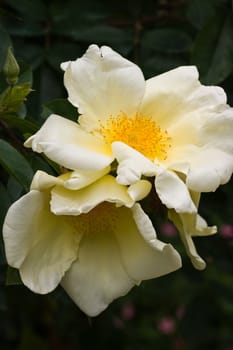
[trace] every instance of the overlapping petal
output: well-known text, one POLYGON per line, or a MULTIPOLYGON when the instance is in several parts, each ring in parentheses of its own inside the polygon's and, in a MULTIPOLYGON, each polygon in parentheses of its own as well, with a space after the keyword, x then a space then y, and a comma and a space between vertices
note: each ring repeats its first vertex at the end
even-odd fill
POLYGON ((91 235, 84 237, 81 243, 79 257, 73 264, 70 269, 66 274, 61 283, 63 287, 74 301, 84 312, 90 316, 96 316, 105 309, 115 299, 126 294, 136 283, 127 273, 122 264, 120 253, 116 238, 111 230, 99 232, 97 227, 97 231, 91 235))
POLYGON ((195 268, 201 270, 205 268, 206 264, 204 260, 200 257, 197 251, 194 243, 192 237, 195 236, 206 236, 216 234, 217 230, 216 226, 208 226, 205 220, 198 214, 189 214, 177 213, 173 210, 169 210, 168 213, 169 218, 174 222, 179 231, 180 236, 186 250, 188 256, 189 256, 192 263, 195 268))
POLYGON ((60 282, 78 306, 90 316, 95 316, 105 309, 111 301, 127 293, 135 284, 139 284, 141 280, 158 277, 176 270, 181 266, 179 254, 170 246, 158 240, 150 220, 133 197, 140 198, 150 190, 150 184, 145 179, 129 187, 120 185, 113 176, 107 175, 103 176, 91 184, 78 190, 66 188, 66 184, 73 172, 62 175, 57 178, 38 170, 33 180, 30 192, 24 196, 11 206, 6 217, 3 230, 7 258, 10 265, 19 269, 23 283, 33 291, 42 294, 51 292, 60 282))
POLYGON ((185 184, 174 172, 167 170, 163 170, 159 172, 155 178, 155 188, 158 195, 162 203, 166 205, 166 207, 170 209, 175 209, 179 213, 196 213, 197 209, 193 202, 188 190, 185 184))
POLYGON ((140 179, 142 175, 149 176, 153 176, 157 173, 157 168, 155 164, 140 153, 136 150, 121 142, 114 142, 112 145, 113 154, 119 163, 117 170, 117 181, 122 184, 127 185, 132 184, 136 182, 140 179))
POLYGON ((52 196, 51 201, 51 211, 57 215, 78 215, 88 212, 99 204, 106 201, 107 202, 115 203, 119 205, 124 205, 131 208, 134 204, 134 200, 130 196, 127 191, 126 187, 117 183, 114 177, 110 175, 106 175, 91 185, 84 188, 78 191, 71 191, 67 189, 62 186, 57 186, 53 188, 51 192, 52 196))
POLYGON ((92 44, 82 58, 63 64, 62 67, 65 71, 64 79, 64 83, 67 90, 70 102, 77 107, 81 116, 79 121, 83 128, 88 131, 94 130, 99 128, 99 121, 104 121, 111 115, 117 115, 122 111, 127 114, 135 114, 143 96, 145 87, 145 81, 142 73, 139 67, 124 58, 110 48, 105 46, 100 48, 92 44))
MULTIPOLYGON (((62 280, 62 285, 68 293, 84 312, 91 316, 95 316, 106 308, 110 302, 116 298, 125 294, 136 284, 143 280, 155 278, 173 271, 181 267, 181 261, 178 253, 169 245, 163 243, 157 239, 156 234, 150 221, 138 204, 131 209, 124 207, 110 207, 111 216, 104 218, 106 224, 97 225, 93 219, 89 228, 89 234, 84 237, 80 245, 79 258, 73 264, 62 280)), ((82 215, 76 219, 82 221, 82 215)), ((90 212, 84 215, 90 215, 90 212)))
POLYGON ((70 267, 72 262, 77 258, 78 244, 80 237, 78 233, 76 234, 69 222, 52 214, 49 207, 49 195, 46 193, 33 190, 21 198, 11 206, 6 216, 3 228, 3 235, 7 260, 10 265, 19 269, 22 280, 25 285, 33 291, 42 294, 47 293, 56 288, 64 274, 70 267))
POLYGON ((150 220, 147 215, 146 216, 139 204, 135 204, 130 213, 126 208, 121 208, 120 219, 117 221, 116 226, 115 234, 117 238, 121 253, 123 263, 127 272, 133 279, 138 281, 155 278, 171 272, 181 267, 181 262, 178 252, 170 245, 164 243, 157 239, 156 233, 150 220))
MULTIPOLYGON (((216 228, 209 228, 204 219, 199 216, 197 211, 200 192, 214 191, 222 184, 228 182, 233 171, 233 109, 226 104, 226 96, 222 88, 214 86, 204 86, 200 83, 196 67, 180 67, 145 81, 139 68, 109 48, 91 45, 83 57, 77 60, 63 63, 64 81, 70 102, 79 109, 80 116, 77 124, 55 115, 50 116, 42 128, 24 144, 38 152, 43 152, 51 159, 72 172, 61 176, 53 183, 53 179, 41 176, 35 179, 32 188, 40 189, 53 187, 52 191, 51 208, 52 212, 60 216, 81 216, 91 211, 103 202, 113 203, 128 213, 134 207, 134 202, 145 197, 150 192, 150 183, 142 177, 155 177, 155 189, 161 201, 168 209, 172 219, 180 230, 181 238, 194 265, 201 270, 206 263, 199 257, 191 237, 195 235, 213 234, 216 228), (133 127, 132 121, 136 121, 137 127, 133 127), (116 174, 115 179, 107 173, 116 174), (141 125, 139 119, 144 119, 141 125)), ((141 231, 139 240, 135 240, 135 252, 140 245, 142 250, 137 252, 140 257, 155 250, 164 256, 172 254, 171 247, 161 245, 155 238, 143 251, 141 241, 143 235, 141 231)), ((121 244, 124 240, 121 235, 115 234, 121 252, 125 271, 131 271, 131 258, 122 253, 121 244)), ((104 308, 114 297, 114 292, 108 294, 99 292, 99 307, 104 308)), ((122 277, 124 281, 120 289, 123 294, 132 282, 122 277)), ((148 258, 148 276, 153 274, 152 264, 148 258)), ((77 261, 71 271, 70 276, 77 274, 77 261)), ((129 222, 135 227, 137 219, 137 215, 129 222)), ((67 285, 73 285, 72 277, 67 277, 67 285)), ((92 243, 86 238, 85 247, 92 247, 92 243)), ((81 266, 82 271, 78 278, 82 278, 86 267, 81 266)), ((143 266, 137 268, 138 272, 147 270, 143 266)), ((128 247, 127 235, 125 235, 125 246, 128 247)), ((83 255, 85 261, 89 253, 83 255)))
POLYGON ((106 145, 104 141, 82 130, 78 124, 69 120, 56 115, 51 115, 37 133, 29 138, 25 143, 25 147, 30 147, 35 151, 40 153, 43 152, 48 158, 69 169, 75 170, 76 169, 88 171, 93 171, 100 170, 108 166, 112 162, 113 158, 110 146, 106 145))
POLYGON ((194 155, 193 156, 190 162, 190 167, 187 176, 186 183, 188 187, 192 190, 199 192, 206 192, 215 191, 221 184, 225 184, 229 181, 233 171, 233 157, 228 153, 224 152, 220 149, 203 147, 204 148, 200 148, 199 152, 194 155))

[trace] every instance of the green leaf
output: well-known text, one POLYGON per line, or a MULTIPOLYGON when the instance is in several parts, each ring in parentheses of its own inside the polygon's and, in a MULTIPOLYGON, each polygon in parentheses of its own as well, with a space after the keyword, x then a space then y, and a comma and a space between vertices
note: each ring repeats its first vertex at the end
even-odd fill
POLYGON ((6 88, 0 96, 0 114, 3 113, 13 113, 18 111, 22 103, 25 101, 26 97, 31 91, 30 82, 25 82, 27 83, 18 84, 14 86, 6 88))
POLYGON ((81 48, 81 46, 75 42, 71 42, 68 40, 62 40, 61 42, 57 42, 52 44, 51 48, 48 49, 46 53, 46 59, 48 63, 60 73, 62 73, 62 71, 60 67, 61 63, 67 61, 72 60, 76 60, 78 56, 82 56, 83 52, 83 48, 81 48))
POLYGON ((43 20, 46 18, 47 14, 47 10, 46 6, 42 0, 30 1, 32 0, 22 0, 18 1, 12 0, 7 0, 8 5, 12 7, 13 9, 17 11, 23 16, 27 18, 29 17, 30 18, 34 20, 43 20))
POLYGON ((28 191, 30 186, 31 181, 33 176, 33 171, 28 162, 19 152, 8 143, 5 141, 0 139, 0 163, 5 170, 10 174, 21 184, 25 191, 28 191))
POLYGON ((126 42, 129 46, 132 42, 133 36, 133 32, 130 30, 122 29, 109 26, 105 25, 98 25, 90 27, 86 26, 80 27, 77 31, 72 33, 72 36, 75 40, 91 42, 93 41, 93 34, 94 32, 95 39, 95 43, 100 43, 111 44, 112 46, 116 43, 120 43, 121 44, 126 42))
POLYGON ((200 0, 193 0, 188 3, 188 6, 186 12, 187 17, 194 27, 200 30, 206 23, 211 18, 216 15, 216 11, 218 11, 224 4, 225 6, 224 2, 227 3, 227 0, 210 0, 206 1, 200 0))
POLYGON ((39 170, 49 173, 48 174, 56 176, 60 174, 60 167, 55 163, 48 159, 44 154, 40 154, 38 155, 34 153, 30 163, 35 173, 38 169, 39 170))
POLYGON ((21 119, 17 116, 10 114, 2 114, 1 117, 1 119, 7 122, 7 124, 18 129, 19 130, 24 134, 26 133, 33 134, 39 129, 39 125, 33 120, 21 119))
POLYGON ((186 52, 190 50, 192 43, 192 39, 188 33, 180 29, 174 28, 160 28, 158 29, 154 29, 146 32, 142 38, 142 51, 145 50, 152 52, 169 53, 177 53, 186 52))
POLYGON ((54 113, 62 116, 68 119, 75 121, 77 121, 78 118, 78 114, 77 109, 73 106, 71 104, 67 99, 56 99, 46 103, 43 107, 42 114, 42 118, 45 119, 50 115, 54 113))
POLYGON ((144 73, 146 78, 149 78, 156 75, 166 72, 179 66, 186 65, 188 64, 188 60, 184 57, 182 55, 170 54, 152 53, 154 54, 147 55, 146 58, 143 54, 142 65, 142 69, 144 73))
MULTIPOLYGON (((0 196, 1 200, 0 211, 0 230, 1 230, 7 211, 11 203, 11 199, 5 187, 1 182, 0 185, 0 196)), ((0 236, 0 266, 6 264, 4 249, 3 240, 1 234, 0 236)))
POLYGON ((10 199, 11 197, 11 202, 15 202, 17 200, 22 196, 23 192, 23 188, 21 184, 14 178, 16 177, 10 176, 9 177, 7 184, 7 191, 9 195, 10 199))
POLYGON ((29 83, 31 88, 33 81, 33 76, 32 69, 30 65, 22 61, 19 61, 20 71, 18 83, 18 84, 29 83))
POLYGON ((203 82, 207 84, 219 84, 229 76, 233 70, 233 17, 232 13, 218 13, 215 17, 210 20, 197 37, 193 50, 191 61, 194 64, 198 67, 200 73, 200 77, 203 82))
POLYGON ((0 196, 1 200, 0 213, 0 227, 2 226, 7 210, 9 207, 11 203, 11 199, 5 187, 1 182, 0 184, 0 196))

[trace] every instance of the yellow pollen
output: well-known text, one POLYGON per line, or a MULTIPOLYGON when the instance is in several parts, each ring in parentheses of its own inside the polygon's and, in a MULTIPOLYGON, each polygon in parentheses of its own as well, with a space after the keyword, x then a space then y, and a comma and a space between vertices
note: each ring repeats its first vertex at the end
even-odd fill
POLYGON ((82 214, 76 217, 70 217, 71 223, 75 231, 79 232, 86 235, 97 234, 103 232, 113 232, 118 218, 116 205, 107 202, 103 202, 93 209, 87 213, 82 214))
POLYGON ((115 117, 112 116, 111 115, 104 126, 101 122, 99 131, 103 137, 106 143, 111 144, 112 142, 119 141, 126 143, 129 146, 141 153, 148 158, 152 160, 156 158, 160 160, 165 160, 167 156, 167 152, 171 145, 171 137, 169 137, 166 130, 161 130, 160 126, 154 121, 153 121, 151 117, 138 114, 132 117, 130 117, 123 113, 121 113, 115 117))

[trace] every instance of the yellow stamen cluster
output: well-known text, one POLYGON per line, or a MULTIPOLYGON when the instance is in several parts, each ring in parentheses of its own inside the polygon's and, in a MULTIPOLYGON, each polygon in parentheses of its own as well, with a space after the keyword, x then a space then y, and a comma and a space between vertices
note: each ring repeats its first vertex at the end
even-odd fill
POLYGON ((93 234, 97 234, 103 232, 107 232, 111 233, 113 231, 117 221, 117 209, 115 204, 104 202, 97 206, 87 213, 82 214, 76 217, 70 217, 74 230, 85 235, 93 234))
POLYGON ((125 143, 136 150, 141 153, 148 158, 152 160, 156 158, 160 160, 165 160, 167 156, 167 151, 171 144, 171 139, 168 135, 167 130, 163 131, 157 123, 150 117, 137 114, 135 116, 131 117, 123 113, 121 113, 115 117, 114 116, 110 116, 104 126, 101 122, 99 131, 103 137, 106 143, 110 144, 116 141, 120 141, 125 143))

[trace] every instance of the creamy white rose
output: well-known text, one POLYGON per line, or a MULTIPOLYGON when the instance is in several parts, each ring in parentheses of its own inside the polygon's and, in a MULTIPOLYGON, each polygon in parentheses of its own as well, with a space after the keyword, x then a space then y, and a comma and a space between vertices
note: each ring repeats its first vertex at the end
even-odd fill
POLYGON ((196 208, 186 188, 198 192, 214 191, 219 185, 227 182, 232 174, 233 166, 233 109, 226 104, 226 95, 220 87, 204 86, 199 82, 197 69, 192 66, 180 67, 145 81, 140 68, 131 62, 125 59, 108 47, 99 48, 95 45, 91 45, 83 57, 73 61, 63 63, 61 67, 65 70, 64 81, 70 103, 77 107, 80 114, 77 124, 56 115, 50 116, 40 130, 26 141, 25 145, 38 152, 43 152, 51 159, 69 169, 86 171, 101 170, 111 164, 114 159, 118 160, 117 179, 119 183, 128 185, 138 181, 142 175, 155 177, 155 188, 163 204, 179 213, 196 213, 196 208))
POLYGON ((156 234, 149 218, 135 201, 147 195, 151 184, 144 180, 138 182, 129 188, 116 182, 115 178, 109 175, 101 176, 95 181, 85 186, 87 179, 77 173, 67 173, 57 178, 38 171, 33 179, 30 192, 22 197, 10 207, 4 222, 3 233, 6 255, 9 265, 19 269, 23 283, 34 292, 43 294, 53 291, 60 283, 66 291, 78 306, 88 315, 95 316, 101 312, 115 299, 127 293, 133 286, 138 284, 143 280, 159 277, 180 268, 181 264, 180 256, 173 247, 158 240, 156 234))

